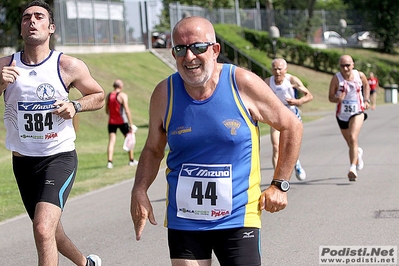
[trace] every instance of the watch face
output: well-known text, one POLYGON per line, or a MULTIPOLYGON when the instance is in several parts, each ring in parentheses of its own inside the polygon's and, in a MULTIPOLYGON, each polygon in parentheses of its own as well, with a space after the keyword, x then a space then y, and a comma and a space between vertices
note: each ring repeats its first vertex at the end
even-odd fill
POLYGON ((284 191, 288 191, 290 187, 289 182, 285 181, 281 182, 281 189, 284 191))
POLYGON ((81 104, 80 103, 76 101, 72 101, 73 104, 76 111, 79 112, 80 112, 82 108, 81 109, 81 104))
POLYGON ((286 192, 290 189, 290 185, 288 181, 284 180, 273 180, 271 184, 277 186, 281 191, 286 192))

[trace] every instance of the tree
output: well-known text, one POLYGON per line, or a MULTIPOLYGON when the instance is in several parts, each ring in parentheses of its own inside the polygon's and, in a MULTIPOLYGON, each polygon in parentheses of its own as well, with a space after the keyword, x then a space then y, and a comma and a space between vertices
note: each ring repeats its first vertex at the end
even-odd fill
POLYGON ((377 0, 379 1, 371 0, 344 0, 347 4, 351 6, 355 9, 364 13, 370 23, 371 27, 371 31, 375 32, 379 41, 383 44, 382 51, 383 52, 391 54, 395 53, 395 49, 394 47, 395 43, 399 41, 399 0, 377 0))
MULTIPOLYGON (((25 6, 29 4, 33 0, 2 0, 0 3, 0 11, 5 14, 4 20, 0 22, 0 32, 3 37, 7 40, 2 43, 0 41, 0 46, 8 46, 12 43, 20 49, 22 45, 22 41, 20 35, 20 25, 23 9, 24 11, 25 6)), ((48 0, 47 2, 53 9, 54 5, 54 0, 48 0)))
POLYGON ((266 0, 266 2, 273 2, 274 9, 279 10, 308 10, 308 15, 306 21, 300 28, 300 32, 296 32, 300 40, 307 42, 308 38, 311 33, 311 31, 314 21, 314 11, 319 9, 332 10, 340 10, 342 11, 347 9, 347 5, 344 5, 343 0, 266 0))

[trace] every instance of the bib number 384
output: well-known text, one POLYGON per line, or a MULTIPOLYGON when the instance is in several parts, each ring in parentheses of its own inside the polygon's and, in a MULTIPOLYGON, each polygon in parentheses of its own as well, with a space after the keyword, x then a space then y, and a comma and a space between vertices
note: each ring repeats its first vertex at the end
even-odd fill
POLYGON ((216 220, 222 218, 231 214, 232 208, 232 169, 230 164, 224 165, 183 164, 179 174, 176 193, 177 207, 177 216, 183 218, 202 220, 216 220))
POLYGON ((58 123, 56 120, 56 116, 50 112, 54 109, 53 104, 56 101, 50 101, 48 102, 18 102, 18 125, 20 138, 22 142, 47 142, 54 141, 58 140, 58 123))

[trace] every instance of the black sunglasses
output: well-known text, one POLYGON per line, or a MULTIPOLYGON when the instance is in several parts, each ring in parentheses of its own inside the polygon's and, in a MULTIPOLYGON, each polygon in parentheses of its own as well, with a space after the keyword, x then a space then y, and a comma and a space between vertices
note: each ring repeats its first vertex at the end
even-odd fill
POLYGON ((349 67, 353 64, 342 64, 340 65, 343 69, 345 67, 349 67))
POLYGON ((208 50, 208 47, 213 45, 216 43, 208 42, 196 42, 198 43, 194 43, 187 45, 177 45, 172 48, 174 53, 177 57, 183 57, 185 56, 187 52, 187 48, 189 48, 194 55, 196 55, 204 53, 208 50))

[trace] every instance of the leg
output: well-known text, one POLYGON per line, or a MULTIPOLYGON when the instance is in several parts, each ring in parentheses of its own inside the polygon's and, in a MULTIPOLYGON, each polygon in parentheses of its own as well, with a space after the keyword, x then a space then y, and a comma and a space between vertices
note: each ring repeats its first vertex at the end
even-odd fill
POLYGON ((210 239, 211 239, 209 231, 184 231, 178 230, 168 229, 168 242, 169 250, 171 261, 171 266, 211 266, 212 260, 211 258, 212 254, 212 247, 210 239))
POLYGON ((277 164, 278 157, 279 151, 279 142, 280 132, 272 127, 270 127, 270 134, 272 146, 272 152, 273 150, 272 158, 272 162, 273 168, 275 168, 277 164))
POLYGON ((364 114, 360 114, 352 117, 349 122, 349 126, 348 129, 341 129, 341 132, 343 136, 346 141, 349 148, 349 153, 350 163, 355 165, 357 164, 358 152, 358 138, 364 119, 364 114))
POLYGON ((58 249, 59 252, 70 260, 77 265, 86 265, 86 261, 87 261, 86 257, 82 254, 68 237, 65 233, 62 225, 60 220, 58 224, 56 231, 56 241, 58 249))
POLYGON ((50 203, 42 202, 37 204, 34 221, 33 222, 34 236, 38 254, 40 266, 54 265, 58 265, 58 251, 77 265, 84 266, 86 265, 87 260, 84 255, 80 252, 72 242, 66 235, 60 221, 61 213, 61 209, 57 206, 50 203))
POLYGON ((363 166, 357 166, 359 157, 358 136, 364 120, 364 114, 360 114, 352 117, 349 121, 347 129, 341 129, 342 134, 346 140, 349 150, 350 168, 348 174, 349 181, 356 181, 357 175, 357 167, 360 171, 363 166))
POLYGON ((49 266, 58 265, 58 253, 56 240, 55 235, 57 226, 59 222, 61 215, 61 209, 53 204, 41 202, 36 205, 35 217, 33 221, 33 229, 34 237, 38 254, 39 266, 49 266))
POLYGON ((372 91, 374 92, 371 92, 370 98, 371 104, 371 109, 374 110, 375 110, 376 107, 377 95, 376 91, 372 91))
POLYGON ((134 159, 134 154, 133 149, 128 152, 129 160, 129 161, 133 161, 134 159))
MULTIPOLYGON (((134 160, 134 147, 136 139, 135 138, 135 134, 131 134, 130 137, 132 137, 131 142, 132 140, 133 146, 132 144, 132 149, 128 151, 129 161, 129 165, 132 166, 137 165, 137 161, 134 160)), ((128 123, 124 123, 120 128, 120 129, 124 136, 124 137, 126 141, 126 138, 131 131, 132 130, 128 123)))
MULTIPOLYGON (((129 165, 130 163, 130 162, 134 161, 134 145, 133 147, 130 151, 126 152, 128 153, 129 161, 129 165)), ((128 132, 124 134, 124 138, 126 139, 128 132)))
POLYGON ((172 266, 211 266, 211 260, 195 260, 177 259, 172 259, 171 262, 172 262, 172 266))
POLYGON ((116 140, 116 133, 112 132, 110 133, 109 134, 109 141, 107 150, 108 156, 108 161, 111 162, 112 162, 113 158, 114 148, 116 140))

